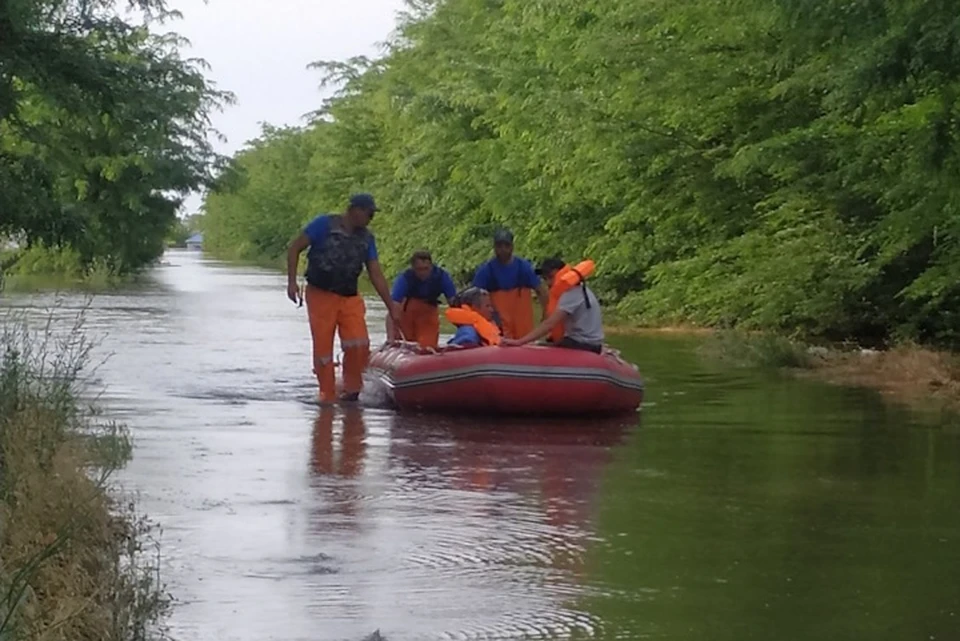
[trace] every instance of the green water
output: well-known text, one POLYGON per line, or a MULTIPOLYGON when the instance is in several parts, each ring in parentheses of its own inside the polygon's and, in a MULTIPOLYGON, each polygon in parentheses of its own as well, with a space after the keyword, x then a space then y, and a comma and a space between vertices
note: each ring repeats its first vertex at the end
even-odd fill
POLYGON ((960 435, 948 425, 923 423, 904 409, 882 403, 873 392, 838 388, 757 371, 731 370, 698 358, 695 340, 658 338, 620 341, 626 355, 643 364, 650 390, 640 430, 632 433, 604 473, 595 525, 607 542, 589 551, 589 576, 608 593, 583 600, 580 605, 604 621, 604 638, 648 638, 693 641, 888 639, 892 641, 960 639, 960 435))

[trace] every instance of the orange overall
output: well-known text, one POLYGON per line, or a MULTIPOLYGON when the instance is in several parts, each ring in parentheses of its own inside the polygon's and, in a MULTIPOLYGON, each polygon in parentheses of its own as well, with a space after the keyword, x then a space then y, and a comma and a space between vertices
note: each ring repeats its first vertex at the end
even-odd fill
POLYGON ((422 347, 438 347, 440 330, 439 313, 438 307, 418 298, 406 298, 403 303, 401 318, 401 329, 406 340, 418 342, 422 347))
POLYGON ((491 302, 499 315, 505 338, 520 339, 535 328, 532 290, 525 288, 517 288, 517 289, 494 291, 490 293, 491 302))
POLYGON ((349 407, 340 415, 342 426, 339 457, 336 457, 336 450, 334 440, 334 423, 335 413, 333 408, 322 408, 314 424, 312 451, 312 470, 315 475, 337 475, 354 479, 362 469, 365 452, 365 426, 362 412, 359 408, 349 407))
POLYGON ((336 383, 333 359, 334 335, 338 331, 344 355, 343 364, 344 393, 359 393, 362 387, 362 374, 366 366, 369 353, 369 340, 365 317, 365 303, 361 295, 342 296, 307 284, 305 295, 313 346, 314 371, 319 381, 321 402, 333 402, 336 397, 336 383))

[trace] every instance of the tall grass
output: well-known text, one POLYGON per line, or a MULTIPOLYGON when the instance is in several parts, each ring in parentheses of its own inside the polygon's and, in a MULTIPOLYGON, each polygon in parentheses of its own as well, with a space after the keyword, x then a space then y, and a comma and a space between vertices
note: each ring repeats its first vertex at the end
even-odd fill
POLYGON ((89 391, 93 344, 84 336, 82 312, 66 325, 50 320, 35 332, 21 315, 0 312, 0 641, 25 639, 136 641, 163 637, 162 618, 170 603, 158 579, 156 553, 148 552, 152 526, 110 485, 111 474, 128 459, 131 450, 129 435, 124 426, 101 421, 89 391))
POLYGON ((56 248, 37 245, 30 248, 9 253, 1 263, 5 266, 0 278, 0 285, 5 290, 24 291, 66 288, 78 288, 96 290, 107 289, 121 283, 124 279, 106 260, 99 258, 88 264, 83 262, 79 253, 68 247, 56 248))
POLYGON ((704 344, 703 351, 710 357, 741 367, 778 368, 804 368, 811 367, 813 363, 812 355, 806 345, 782 336, 766 333, 751 333, 734 330, 725 330, 714 333, 704 344))

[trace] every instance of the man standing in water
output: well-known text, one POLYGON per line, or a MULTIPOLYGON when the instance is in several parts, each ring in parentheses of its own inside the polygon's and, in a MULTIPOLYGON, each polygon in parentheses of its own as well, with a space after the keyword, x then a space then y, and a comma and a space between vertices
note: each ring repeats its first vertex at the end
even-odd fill
POLYGON ((532 265, 527 260, 513 256, 513 233, 506 229, 501 229, 494 234, 494 247, 495 257, 479 267, 474 276, 473 285, 488 291, 501 322, 504 337, 518 339, 530 332, 534 327, 533 305, 531 292, 535 291, 545 316, 548 299, 548 292, 546 286, 535 273, 532 265))
POLYGON ((374 236, 367 228, 377 209, 374 199, 369 193, 352 195, 344 215, 318 215, 289 246, 287 262, 288 296, 295 304, 301 301, 296 272, 299 256, 308 246, 306 277, 307 284, 304 292, 313 344, 314 371, 318 379, 321 404, 331 404, 337 396, 333 358, 334 333, 338 331, 344 354, 343 371, 344 385, 340 401, 357 401, 362 387, 362 376, 369 353, 369 338, 365 318, 365 304, 358 291, 358 279, 365 265, 371 281, 394 322, 399 322, 399 310, 391 299, 389 287, 379 264, 374 236))

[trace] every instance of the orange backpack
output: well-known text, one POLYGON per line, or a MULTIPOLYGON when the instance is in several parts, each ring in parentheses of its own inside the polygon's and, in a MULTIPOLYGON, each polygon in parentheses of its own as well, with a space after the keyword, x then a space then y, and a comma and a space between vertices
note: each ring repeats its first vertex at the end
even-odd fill
MULTIPOLYGON (((556 311, 559 299, 564 293, 581 284, 584 288, 584 295, 586 300, 585 280, 594 272, 595 266, 594 261, 588 259, 580 262, 575 267, 565 266, 558 272, 550 289, 547 310, 548 317, 556 311)), ((565 331, 563 324, 558 324, 551 330, 549 338, 551 342, 558 343, 563 339, 565 331)))

